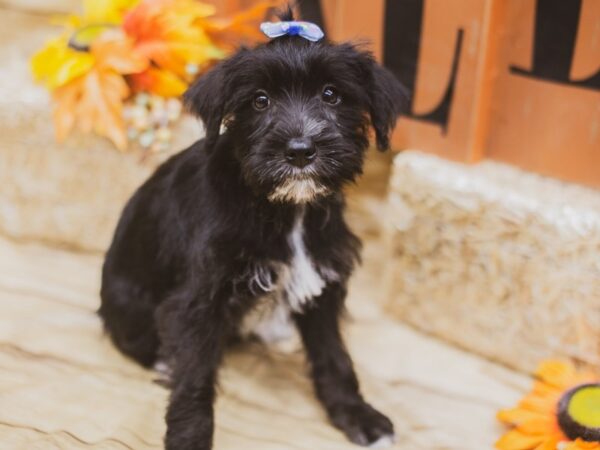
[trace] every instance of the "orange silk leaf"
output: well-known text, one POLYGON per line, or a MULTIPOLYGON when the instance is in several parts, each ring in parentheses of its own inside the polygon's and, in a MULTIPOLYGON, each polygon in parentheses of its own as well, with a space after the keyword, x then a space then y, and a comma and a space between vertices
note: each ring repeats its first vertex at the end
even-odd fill
POLYGON ((87 133, 92 131, 111 140, 118 149, 125 150, 127 146, 127 138, 122 113, 122 102, 129 94, 129 88, 121 75, 111 70, 105 70, 95 67, 87 74, 56 90, 54 97, 56 104, 54 117, 58 140, 63 140, 77 122, 79 130, 87 133))
POLYGON ((225 47, 232 47, 238 45, 240 41, 245 42, 262 41, 266 39, 264 34, 260 30, 258 24, 265 19, 269 11, 278 3, 274 1, 263 1, 246 10, 239 13, 229 19, 202 18, 197 21, 205 30, 210 37, 219 45, 225 47))
POLYGON ((142 72, 148 68, 149 64, 148 59, 134 49, 133 41, 122 33, 106 33, 92 44, 91 51, 97 62, 98 67, 104 69, 112 69, 117 72, 124 75, 138 73, 142 72))

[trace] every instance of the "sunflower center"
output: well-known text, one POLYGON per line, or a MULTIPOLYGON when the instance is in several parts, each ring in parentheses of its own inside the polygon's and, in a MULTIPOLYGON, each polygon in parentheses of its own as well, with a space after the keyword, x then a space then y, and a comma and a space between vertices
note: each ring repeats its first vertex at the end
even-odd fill
POLYGON ((580 438, 587 441, 600 441, 600 383, 578 386, 565 393, 561 399, 558 406, 558 418, 560 426, 564 433, 571 439, 580 438))

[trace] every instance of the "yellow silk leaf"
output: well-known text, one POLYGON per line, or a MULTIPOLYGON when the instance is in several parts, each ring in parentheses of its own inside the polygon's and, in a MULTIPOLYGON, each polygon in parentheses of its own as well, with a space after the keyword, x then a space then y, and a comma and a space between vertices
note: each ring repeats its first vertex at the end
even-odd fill
POLYGON ((84 21, 88 23, 107 23, 118 24, 122 19, 125 12, 137 4, 140 0, 83 0, 84 21))
POLYGON ((31 59, 32 71, 36 80, 43 83, 51 90, 54 101, 54 119, 57 138, 61 141, 76 127, 85 132, 93 131, 108 138, 120 149, 125 150, 127 143, 125 127, 122 115, 123 102, 132 92, 147 91, 165 97, 181 96, 193 78, 216 60, 225 57, 232 43, 242 39, 255 40, 263 37, 258 30, 258 21, 262 20, 274 2, 266 1, 227 20, 218 21, 212 17, 217 10, 213 5, 194 0, 83 0, 83 14, 79 16, 67 16, 61 19, 62 25, 68 30, 67 34, 51 41, 31 59), (80 51, 68 46, 71 37, 74 47, 90 51, 80 51))
POLYGON ((205 3, 195 0, 158 0, 158 2, 166 5, 179 16, 186 16, 194 18, 207 17, 214 15, 216 12, 216 8, 213 4, 205 3))
POLYGON ((34 55, 31 61, 31 68, 36 81, 44 83, 47 88, 51 90, 55 89, 68 83, 72 80, 88 72, 94 66, 94 57, 88 53, 76 51, 68 47, 66 37, 62 37, 51 40, 47 43, 45 47, 34 55))

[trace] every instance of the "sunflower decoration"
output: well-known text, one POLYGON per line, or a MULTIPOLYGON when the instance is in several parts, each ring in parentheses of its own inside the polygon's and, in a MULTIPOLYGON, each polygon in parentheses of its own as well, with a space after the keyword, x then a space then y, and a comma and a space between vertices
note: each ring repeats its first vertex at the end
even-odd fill
POLYGON ((258 22, 264 19, 274 2, 268 1, 258 2, 253 8, 228 18, 216 18, 215 6, 195 0, 82 0, 82 15, 73 15, 60 20, 63 30, 62 34, 46 43, 45 47, 33 56, 31 65, 34 78, 51 92, 54 108, 54 122, 57 140, 62 141, 75 127, 84 132, 94 132, 111 140, 118 149, 127 150, 132 142, 144 148, 159 150, 168 148, 171 134, 170 128, 179 118, 181 111, 180 97, 190 84, 216 61, 226 56, 236 44, 252 42, 260 38, 256 32, 258 22))
POLYGON ((600 450, 600 378, 589 372, 580 372, 570 363, 558 361, 548 361, 541 364, 536 373, 537 379, 531 392, 523 398, 515 408, 500 411, 498 415, 499 420, 513 427, 496 444, 497 450, 600 450))

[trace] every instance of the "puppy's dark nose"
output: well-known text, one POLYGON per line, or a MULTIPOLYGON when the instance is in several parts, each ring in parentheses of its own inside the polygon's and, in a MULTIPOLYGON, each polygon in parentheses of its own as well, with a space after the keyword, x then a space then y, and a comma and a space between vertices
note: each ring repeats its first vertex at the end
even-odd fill
POLYGON ((288 162, 298 167, 304 167, 309 164, 314 158, 316 154, 316 150, 311 139, 305 138, 294 138, 289 140, 287 145, 286 158, 288 162))

